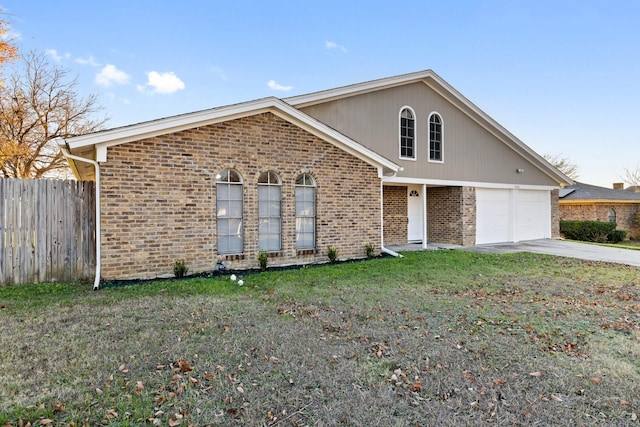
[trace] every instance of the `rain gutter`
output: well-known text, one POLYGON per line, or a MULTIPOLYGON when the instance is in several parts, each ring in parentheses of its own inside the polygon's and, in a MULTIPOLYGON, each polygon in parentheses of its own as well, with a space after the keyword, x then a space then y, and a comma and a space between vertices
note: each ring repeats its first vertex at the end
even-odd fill
POLYGON ((95 256, 96 260, 95 275, 93 287, 94 291, 99 289, 100 285, 101 271, 101 225, 100 182, 100 167, 98 162, 94 160, 70 154, 70 148, 67 143, 63 138, 57 138, 56 141, 65 158, 81 162, 89 163, 93 165, 95 169, 95 214, 96 218, 95 233, 95 238, 96 252, 95 256))

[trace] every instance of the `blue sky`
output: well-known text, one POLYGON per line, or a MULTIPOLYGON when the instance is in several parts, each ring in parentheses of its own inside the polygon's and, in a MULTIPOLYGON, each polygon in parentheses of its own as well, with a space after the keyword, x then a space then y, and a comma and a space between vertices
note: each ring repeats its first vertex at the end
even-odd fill
POLYGON ((270 96, 286 97, 430 68, 541 155, 545 153, 564 155, 579 166, 580 181, 608 187, 620 180, 624 169, 640 166, 640 2, 632 0, 526 1, 517 0, 419 1, 262 1, 224 2, 185 0, 178 2, 131 0, 90 1, 0 0, 20 50, 46 52, 50 60, 78 77, 80 95, 96 94, 112 127, 270 96))

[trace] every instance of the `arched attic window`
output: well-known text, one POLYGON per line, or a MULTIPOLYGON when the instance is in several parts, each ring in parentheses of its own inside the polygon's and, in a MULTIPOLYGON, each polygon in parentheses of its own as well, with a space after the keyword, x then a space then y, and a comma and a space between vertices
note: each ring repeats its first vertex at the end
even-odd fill
POLYGON ((429 161, 438 162, 443 162, 443 129, 442 120, 439 114, 435 113, 432 113, 429 118, 429 161))
POLYGON ((400 113, 400 148, 400 158, 415 160, 415 115, 409 107, 404 107, 400 113))

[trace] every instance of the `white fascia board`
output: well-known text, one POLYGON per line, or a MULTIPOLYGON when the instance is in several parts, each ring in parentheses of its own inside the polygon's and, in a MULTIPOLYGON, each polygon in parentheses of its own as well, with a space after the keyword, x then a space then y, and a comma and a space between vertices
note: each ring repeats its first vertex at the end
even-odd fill
POLYGON ((414 178, 400 177, 396 176, 385 181, 385 184, 389 183, 398 185, 402 184, 411 185, 421 185, 423 184, 431 186, 447 186, 484 188, 503 189, 511 189, 534 190, 549 191, 559 189, 559 186, 535 185, 500 183, 482 182, 446 180, 414 178))
POLYGON ((256 114, 267 111, 275 105, 278 99, 272 97, 249 102, 190 113, 141 123, 74 137, 67 138, 67 142, 72 149, 90 145, 102 145, 108 147, 155 136, 166 134, 219 122, 256 114))
POLYGON ((67 142, 72 150, 87 146, 95 146, 100 158, 106 160, 106 151, 108 147, 138 140, 194 128, 253 115, 270 112, 301 127, 311 133, 378 168, 388 169, 394 172, 400 171, 400 166, 324 124, 277 98, 271 97, 264 99, 176 116, 76 137, 68 138, 67 142))
POLYGON ((353 95, 359 93, 364 93, 375 90, 406 84, 410 82, 419 81, 429 77, 438 76, 431 70, 426 70, 413 73, 373 80, 366 82, 349 85, 337 88, 300 95, 282 99, 287 103, 296 107, 300 108, 320 102, 325 102, 334 99, 353 95))

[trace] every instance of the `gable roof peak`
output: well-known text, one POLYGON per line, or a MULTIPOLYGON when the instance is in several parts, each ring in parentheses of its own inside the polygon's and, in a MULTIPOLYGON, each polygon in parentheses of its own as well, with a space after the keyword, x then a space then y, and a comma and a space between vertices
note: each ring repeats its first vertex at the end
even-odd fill
POLYGON ((445 85, 454 90, 450 85, 449 85, 431 69, 371 80, 367 81, 309 93, 285 98, 283 98, 284 101, 298 108, 313 104, 317 102, 325 102, 329 100, 390 87, 408 84, 430 78, 437 81, 441 84, 445 85))

